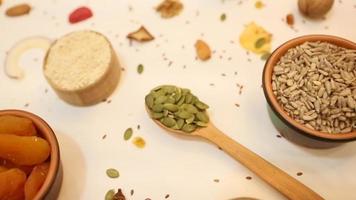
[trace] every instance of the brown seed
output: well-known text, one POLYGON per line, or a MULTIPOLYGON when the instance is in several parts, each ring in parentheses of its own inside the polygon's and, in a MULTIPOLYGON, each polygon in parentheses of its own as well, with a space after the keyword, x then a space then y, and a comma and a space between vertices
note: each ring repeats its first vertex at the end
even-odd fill
POLYGON ((297 176, 300 176, 304 174, 301 172, 299 172, 298 171, 297 176))
POLYGON ((251 180, 253 178, 251 176, 247 176, 246 178, 247 180, 251 180))
POLYGON ((288 14, 286 17, 286 21, 288 25, 293 26, 294 24, 294 18, 293 14, 288 14))
POLYGON ((13 6, 6 10, 6 15, 10 17, 14 17, 21 16, 27 14, 29 14, 31 10, 31 7, 27 4, 20 4, 13 6))

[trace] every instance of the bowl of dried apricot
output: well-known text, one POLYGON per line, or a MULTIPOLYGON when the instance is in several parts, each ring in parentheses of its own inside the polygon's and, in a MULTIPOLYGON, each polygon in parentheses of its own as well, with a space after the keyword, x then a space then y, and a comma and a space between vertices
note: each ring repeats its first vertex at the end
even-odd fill
POLYGON ((339 37, 327 35, 306 35, 288 41, 283 44, 274 51, 266 62, 263 73, 263 86, 265 97, 269 105, 268 109, 273 123, 277 129, 283 136, 291 141, 304 146, 316 148, 327 148, 336 146, 345 142, 356 140, 356 43, 350 41, 339 37))
POLYGON ((0 113, 0 199, 23 200, 35 200, 48 199, 55 196, 59 190, 62 177, 60 169, 60 163, 59 146, 55 135, 53 131, 45 121, 39 117, 29 112, 18 110, 2 110, 0 113))

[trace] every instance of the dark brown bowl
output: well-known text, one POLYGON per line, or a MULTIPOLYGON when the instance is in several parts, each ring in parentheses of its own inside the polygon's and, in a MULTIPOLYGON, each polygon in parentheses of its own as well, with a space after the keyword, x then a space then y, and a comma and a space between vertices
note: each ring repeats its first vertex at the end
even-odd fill
POLYGON ((283 44, 274 51, 266 62, 263 73, 263 88, 265 96, 270 108, 270 114, 273 123, 283 136, 291 141, 304 146, 316 148, 327 148, 339 145, 345 142, 356 140, 356 132, 332 134, 322 132, 310 129, 303 125, 297 122, 286 113, 278 102, 272 90, 272 74, 274 66, 289 49, 308 41, 319 41, 331 43, 349 49, 356 49, 356 43, 350 41, 339 37, 327 35, 306 35, 288 41, 283 44))
POLYGON ((50 161, 50 165, 48 173, 46 178, 42 186, 37 194, 33 200, 51 199, 55 198, 58 194, 60 187, 62 179, 62 172, 60 164, 60 155, 58 142, 56 138, 55 134, 48 124, 44 120, 38 116, 28 112, 20 110, 0 110, 0 115, 12 115, 27 118, 31 120, 34 124, 41 137, 45 138, 49 143, 51 148, 50 161))

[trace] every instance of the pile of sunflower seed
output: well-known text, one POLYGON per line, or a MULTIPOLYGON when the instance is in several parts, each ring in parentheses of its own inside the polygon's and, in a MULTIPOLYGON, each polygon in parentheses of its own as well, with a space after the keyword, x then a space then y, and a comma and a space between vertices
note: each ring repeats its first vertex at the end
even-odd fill
POLYGON ((189 89, 180 88, 175 86, 169 85, 162 85, 164 86, 159 86, 151 90, 151 91, 145 98, 145 102, 150 112, 150 116, 154 119, 159 120, 165 126, 172 129, 179 130, 189 133, 195 130, 200 127, 205 127, 209 121, 209 118, 205 111, 210 107, 204 103, 191 93, 189 89))
POLYGON ((273 92, 279 102, 287 113, 295 120, 311 129, 329 133, 347 133, 356 130, 356 50, 347 49, 325 42, 307 42, 290 49, 287 52, 274 67, 272 77, 272 86, 273 92))

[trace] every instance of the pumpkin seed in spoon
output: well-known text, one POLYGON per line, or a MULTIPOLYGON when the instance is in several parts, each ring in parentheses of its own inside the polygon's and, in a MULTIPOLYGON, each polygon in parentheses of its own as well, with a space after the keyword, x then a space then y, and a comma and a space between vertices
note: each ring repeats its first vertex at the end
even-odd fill
POLYGON ((180 88, 172 85, 163 85, 155 88, 146 96, 145 101, 147 111, 155 123, 164 129, 170 132, 187 135, 198 136, 206 139, 217 145, 225 152, 245 166, 278 191, 289 199, 305 199, 322 200, 323 198, 318 194, 305 185, 261 157, 237 142, 225 134, 213 125, 209 119, 207 112, 209 106, 200 100, 187 89, 180 88), (169 107, 163 105, 169 103, 178 106, 178 110, 169 107), (164 102, 173 97, 174 102, 164 102), (167 99, 164 101, 161 99, 167 99))

